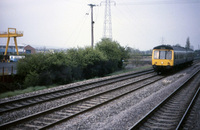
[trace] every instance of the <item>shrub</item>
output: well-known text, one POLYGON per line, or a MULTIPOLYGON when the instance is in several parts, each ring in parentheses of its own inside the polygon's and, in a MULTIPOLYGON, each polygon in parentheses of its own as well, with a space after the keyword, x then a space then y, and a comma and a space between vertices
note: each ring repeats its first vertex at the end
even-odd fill
POLYGON ((66 52, 62 52, 51 54, 41 54, 43 53, 26 56, 26 58, 18 62, 18 75, 25 78, 24 79, 24 86, 26 87, 30 86, 43 85, 60 84, 64 84, 72 82, 75 80, 78 80, 85 79, 101 75, 102 64, 99 63, 104 63, 106 60, 105 56, 99 51, 88 47, 84 49, 82 48, 75 49, 71 49, 66 52))
POLYGON ((38 74, 35 72, 31 72, 28 74, 27 75, 25 79, 24 84, 25 87, 34 86, 38 85, 39 79, 39 74, 38 74))
POLYGON ((67 52, 62 52, 43 54, 43 53, 28 55, 17 63, 18 74, 22 79, 24 83, 24 87, 35 86, 39 85, 64 84, 72 82, 78 80, 86 79, 99 76, 103 76, 107 74, 115 71, 122 67, 122 59, 124 58, 126 50, 117 43, 112 41, 108 39, 103 39, 101 43, 100 41, 94 49, 90 47, 71 49, 67 50, 67 52))
POLYGON ((99 43, 98 42, 95 48, 103 53, 109 61, 107 62, 105 67, 107 68, 109 73, 114 71, 118 69, 121 69, 123 65, 123 61, 122 60, 128 57, 128 51, 117 42, 107 38, 102 39, 99 43))

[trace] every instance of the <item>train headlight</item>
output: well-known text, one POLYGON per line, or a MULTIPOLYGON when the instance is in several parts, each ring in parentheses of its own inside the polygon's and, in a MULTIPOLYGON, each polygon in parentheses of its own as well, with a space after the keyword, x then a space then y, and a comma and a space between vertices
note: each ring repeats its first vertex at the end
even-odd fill
POLYGON ((170 65, 170 62, 168 62, 168 65, 170 65))
POLYGON ((154 63, 157 64, 157 62, 154 63))

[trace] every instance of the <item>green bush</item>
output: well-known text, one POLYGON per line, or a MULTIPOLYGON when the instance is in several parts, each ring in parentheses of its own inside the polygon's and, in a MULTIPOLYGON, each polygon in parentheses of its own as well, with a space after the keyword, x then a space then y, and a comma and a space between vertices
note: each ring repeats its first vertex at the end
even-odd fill
POLYGON ((28 74, 27 75, 25 79, 24 84, 25 87, 34 86, 38 85, 39 79, 39 74, 38 74, 35 72, 31 72, 28 74))
POLYGON ((77 80, 87 79, 89 78, 103 76, 110 73, 115 71, 122 67, 122 60, 125 56, 126 52, 125 48, 121 47, 118 42, 114 42, 108 39, 102 39, 102 41, 98 43, 94 49, 90 47, 80 48, 75 49, 75 48, 67 50, 66 52, 49 53, 45 54, 41 53, 38 54, 28 55, 24 59, 19 61, 17 65, 17 72, 20 77, 22 77, 23 82, 25 87, 41 85, 42 86, 54 84, 63 84, 70 83, 77 80))
POLYGON ((62 52, 51 54, 36 54, 27 56, 26 58, 18 62, 17 69, 18 67, 18 75, 25 78, 24 79, 24 86, 26 87, 30 86, 43 85, 60 84, 64 84, 72 82, 75 80, 78 80, 90 78, 94 76, 99 76, 101 71, 102 66, 98 68, 98 67, 100 62, 106 61, 106 59, 101 52, 91 48, 86 48, 84 49, 81 48, 77 49, 71 49, 66 52, 62 52), (96 70, 97 68, 100 70, 96 70))
POLYGON ((95 48, 103 53, 109 61, 107 62, 105 67, 108 69, 108 73, 110 73, 122 68, 123 64, 123 60, 128 57, 128 51, 117 42, 107 38, 102 39, 99 43, 98 42, 95 48))

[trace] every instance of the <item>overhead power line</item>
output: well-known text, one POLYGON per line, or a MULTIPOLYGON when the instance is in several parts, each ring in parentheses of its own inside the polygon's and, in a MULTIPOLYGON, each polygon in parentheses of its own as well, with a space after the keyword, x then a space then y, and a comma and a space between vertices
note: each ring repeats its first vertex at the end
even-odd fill
POLYGON ((130 2, 122 2, 117 4, 120 5, 152 5, 167 4, 191 4, 200 3, 200 0, 178 0, 168 1, 170 0, 164 1, 153 0, 151 1, 144 1, 130 2))

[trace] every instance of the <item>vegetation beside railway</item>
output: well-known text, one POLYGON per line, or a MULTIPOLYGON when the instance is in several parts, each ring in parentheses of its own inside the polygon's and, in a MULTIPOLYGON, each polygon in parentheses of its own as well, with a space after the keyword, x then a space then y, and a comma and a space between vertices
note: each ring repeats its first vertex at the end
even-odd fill
POLYGON ((123 60, 128 57, 128 50, 124 47, 120 46, 118 42, 107 39, 103 39, 96 44, 95 48, 88 47, 82 48, 74 48, 70 49, 65 52, 47 53, 40 53, 32 55, 27 55, 26 58, 18 62, 17 66, 17 70, 18 84, 15 89, 24 89, 28 87, 35 86, 48 86, 53 84, 57 84, 57 85, 70 83, 78 80, 82 80, 91 78, 104 76, 110 73, 114 72, 123 68, 123 60))
MULTIPOLYGON (((12 83, 0 83, 1 89, 0 93, 4 96, 0 98, 38 90, 47 88, 58 85, 70 83, 82 80, 91 78, 100 77, 111 74, 113 75, 129 71, 133 71, 138 68, 142 68, 137 66, 141 65, 145 67, 150 67, 147 62, 141 61, 141 59, 149 59, 152 50, 141 52, 140 50, 127 47, 122 47, 119 43, 115 41, 111 41, 110 39, 103 39, 96 44, 95 48, 86 47, 84 48, 73 48, 66 51, 54 53, 40 53, 32 55, 27 55, 26 58, 18 62, 17 69, 18 67, 18 71, 17 75, 11 75, 14 82, 12 83), (3 93, 8 91, 12 91, 4 95, 3 93), (125 65, 127 69, 123 69, 125 65), (130 67, 126 64, 131 65, 130 67)), ((196 52, 196 55, 199 56, 199 53, 196 52)))

